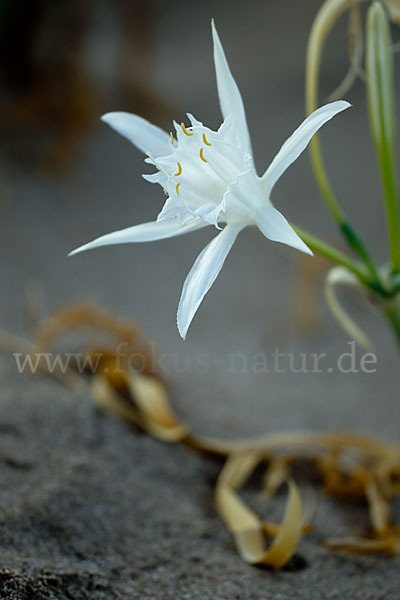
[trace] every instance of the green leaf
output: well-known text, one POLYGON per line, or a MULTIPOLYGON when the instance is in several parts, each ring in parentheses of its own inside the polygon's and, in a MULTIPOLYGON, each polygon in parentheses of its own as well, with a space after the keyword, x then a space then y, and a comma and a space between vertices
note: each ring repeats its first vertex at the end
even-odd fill
POLYGON ((391 257, 392 273, 400 272, 400 224, 395 172, 395 150, 396 126, 394 106, 393 63, 388 19, 385 10, 379 2, 374 2, 368 11, 367 20, 366 48, 367 90, 370 126, 379 164, 385 203, 391 257))

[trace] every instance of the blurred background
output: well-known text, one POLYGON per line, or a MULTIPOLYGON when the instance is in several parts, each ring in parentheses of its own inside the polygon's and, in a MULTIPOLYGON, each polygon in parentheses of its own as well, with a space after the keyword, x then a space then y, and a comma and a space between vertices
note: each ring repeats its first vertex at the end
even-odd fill
MULTIPOLYGON (((41 286, 46 313, 83 297, 138 321, 148 339, 154 343, 162 356, 176 411, 197 429, 214 433, 237 434, 298 427, 355 429, 396 439, 400 414, 398 398, 398 356, 386 326, 355 293, 344 293, 345 304, 377 344, 377 373, 328 373, 274 372, 271 358, 271 373, 254 373, 245 368, 232 372, 231 356, 241 352, 252 365, 256 354, 293 353, 295 368, 301 368, 300 353, 328 353, 328 366, 349 349, 348 340, 326 309, 321 288, 328 265, 321 260, 304 257, 292 250, 265 240, 256 230, 246 229, 239 237, 219 277, 195 317, 186 342, 180 340, 174 319, 183 281, 198 253, 215 233, 212 229, 157 243, 107 247, 67 259, 68 251, 102 234, 155 218, 163 203, 163 190, 144 181, 140 174, 151 171, 138 150, 99 121, 104 112, 119 110, 137 113, 169 131, 173 118, 180 122, 189 111, 210 127, 217 128, 221 120, 215 84, 209 19, 214 18, 232 70, 244 98, 258 171, 262 172, 287 137, 304 118, 304 67, 307 37, 320 2, 233 0, 190 2, 183 0, 38 0, 34 1, 1 0, 0 103, 0 234, 2 287, 0 327, 26 335, 23 317, 27 286, 41 286), (198 356, 207 352, 207 370, 198 371, 198 356)), ((324 127, 321 136, 329 172, 343 206, 365 236, 380 262, 386 261, 387 249, 378 175, 368 130, 363 82, 358 81, 345 97, 355 106, 324 127)), ((337 245, 342 244, 316 189, 306 152, 282 178, 273 193, 273 202, 291 221, 337 245)), ((346 21, 343 17, 328 41, 323 63, 321 102, 338 86, 348 68, 346 21)), ((18 374, 14 363, 2 359, 3 385, 16 397, 35 382, 18 374)))

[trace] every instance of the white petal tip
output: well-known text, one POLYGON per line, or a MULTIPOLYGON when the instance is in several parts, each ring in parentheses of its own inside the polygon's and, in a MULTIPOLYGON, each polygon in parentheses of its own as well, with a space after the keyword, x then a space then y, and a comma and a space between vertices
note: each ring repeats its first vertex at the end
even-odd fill
POLYGON ((313 252, 312 251, 298 235, 296 233, 296 239, 291 239, 286 242, 282 239, 283 242, 297 250, 302 252, 312 257, 314 256, 313 252))
POLYGON ((110 120, 112 119, 112 115, 116 113, 107 113, 101 116, 100 119, 101 121, 107 124, 109 124, 110 120))
POLYGON ((187 341, 186 340, 188 328, 189 326, 186 327, 186 328, 182 326, 179 319, 179 315, 177 315, 177 327, 179 334, 183 341, 187 341))
POLYGON ((299 238, 299 244, 296 248, 304 253, 309 255, 313 257, 314 255, 314 254, 310 248, 299 238))
POLYGON ((216 41, 220 43, 219 35, 218 34, 215 23, 214 19, 212 17, 211 22, 212 36, 215 43, 216 41))
MULTIPOLYGON (((105 114, 100 117, 100 121, 104 123, 108 126, 115 130, 119 122, 119 115, 125 114, 121 112, 110 112, 105 114)), ((118 129, 116 130, 120 133, 118 129)))
POLYGON ((314 256, 313 252, 310 249, 305 243, 303 243, 301 239, 293 241, 294 240, 287 241, 283 240, 279 240, 288 246, 304 253, 312 257, 314 256))
POLYGON ((114 120, 114 119, 120 117, 118 116, 123 116, 129 114, 123 111, 112 111, 101 115, 100 120, 108 124, 114 120))
POLYGON ((180 301, 177 312, 176 319, 176 323, 179 334, 183 341, 185 341, 187 336, 188 330, 190 326, 192 318, 189 322, 185 322, 181 311, 182 306, 180 301))
POLYGON ((87 245, 83 245, 69 252, 67 256, 70 257, 75 255, 88 249, 87 245))
POLYGON ((339 112, 353 106, 352 104, 345 100, 339 100, 328 104, 327 107, 330 104, 337 107, 338 111, 339 112))

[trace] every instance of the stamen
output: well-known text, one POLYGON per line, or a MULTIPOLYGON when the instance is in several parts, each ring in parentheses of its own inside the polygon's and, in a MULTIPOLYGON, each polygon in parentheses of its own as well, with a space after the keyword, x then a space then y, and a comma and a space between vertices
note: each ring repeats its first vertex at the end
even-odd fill
POLYGON ((202 135, 204 143, 208 146, 212 146, 212 144, 207 141, 205 133, 203 133, 203 137, 202 135))
POLYGON ((201 160, 205 162, 205 163, 209 162, 204 158, 203 152, 204 150, 202 147, 200 150, 200 156, 201 160))
POLYGON ((176 192, 179 197, 179 193, 178 189, 181 184, 181 182, 178 182, 176 186, 176 192))
POLYGON ((185 135, 190 136, 194 135, 193 132, 188 132, 183 122, 181 123, 181 127, 185 135))
POLYGON ((179 176, 182 172, 182 168, 180 162, 177 162, 178 168, 178 170, 175 174, 174 172, 174 176, 179 176))
POLYGON ((170 132, 171 142, 172 145, 174 142, 174 140, 172 132, 170 132))

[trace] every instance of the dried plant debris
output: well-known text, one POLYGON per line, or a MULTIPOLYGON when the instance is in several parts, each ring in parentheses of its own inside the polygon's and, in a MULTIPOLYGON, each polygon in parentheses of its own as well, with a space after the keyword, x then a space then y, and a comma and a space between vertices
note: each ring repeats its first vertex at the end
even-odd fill
MULTIPOLYGON (((217 481, 215 492, 216 508, 232 535, 240 556, 248 563, 281 568, 292 558, 303 534, 310 532, 315 498, 305 503, 292 477, 293 469, 298 461, 309 462, 318 473, 325 494, 350 501, 363 501, 369 506, 370 530, 363 535, 329 538, 322 543, 333 550, 365 554, 371 553, 400 554, 400 527, 390 523, 390 500, 400 493, 400 445, 386 443, 365 436, 343 432, 314 433, 299 431, 280 432, 246 439, 225 440, 197 435, 176 417, 169 403, 167 389, 161 375, 154 367, 154 357, 135 323, 121 319, 108 312, 86 303, 76 303, 58 312, 38 326, 33 342, 28 343, 9 334, 0 334, 0 349, 35 354, 61 348, 68 335, 79 330, 89 332, 91 338, 82 345, 91 368, 79 369, 77 364, 70 362, 67 369, 51 371, 69 385, 81 384, 87 386, 98 407, 134 424, 159 440, 184 444, 196 450, 227 457, 217 481), (260 498, 267 500, 273 497, 283 484, 287 484, 288 492, 285 511, 281 523, 264 522, 240 497, 239 492, 256 468, 266 464, 260 498), (124 356, 136 356, 136 363, 126 362, 116 350, 121 342, 125 349, 124 356), (102 336, 101 346, 92 339, 102 336)), ((41 371, 46 371, 47 362, 40 363, 41 371)))

